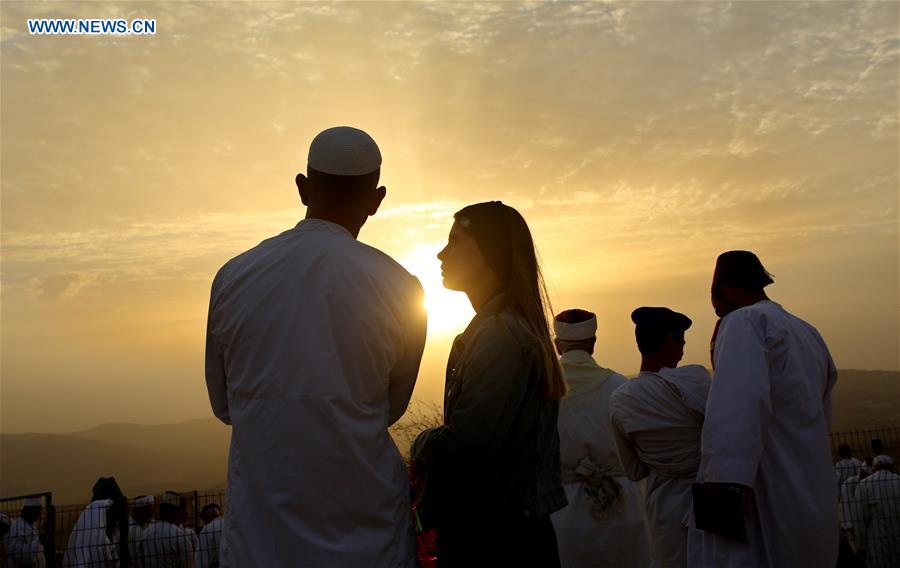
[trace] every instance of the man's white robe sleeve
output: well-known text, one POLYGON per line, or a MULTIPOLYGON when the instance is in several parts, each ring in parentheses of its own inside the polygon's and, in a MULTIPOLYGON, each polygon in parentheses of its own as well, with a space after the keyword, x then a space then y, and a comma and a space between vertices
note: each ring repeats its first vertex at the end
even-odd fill
POLYGON ((412 305, 406 306, 407 320, 405 324, 403 341, 397 362, 391 370, 389 376, 389 424, 393 424, 403 416, 407 408, 415 386, 424 349, 427 330, 427 317, 423 302, 424 298, 423 288, 418 280, 414 278, 414 285, 415 293, 411 295, 412 305))
POLYGON ((624 432, 617 420, 613 417, 611 421, 611 436, 615 446, 619 461, 626 476, 633 481, 638 481, 647 477, 650 472, 649 468, 639 457, 636 450, 636 446, 630 436, 624 432))
POLYGON ((765 435, 772 412, 770 388, 769 349, 767 345, 765 323, 762 319, 743 312, 734 312, 724 319, 717 337, 715 353, 715 376, 710 388, 702 439, 703 479, 707 482, 732 483, 753 488, 763 450, 765 435))
POLYGON ((214 306, 218 277, 213 281, 207 323, 205 358, 205 374, 209 398, 214 415, 224 423, 230 425, 231 421, 228 404, 226 378, 224 363, 224 357, 213 333, 214 317, 214 306))

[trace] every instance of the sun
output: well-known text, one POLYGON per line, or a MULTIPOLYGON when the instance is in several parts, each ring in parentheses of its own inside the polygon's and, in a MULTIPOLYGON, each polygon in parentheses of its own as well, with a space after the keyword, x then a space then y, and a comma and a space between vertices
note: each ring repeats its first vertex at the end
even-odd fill
POLYGON ((443 246, 443 242, 417 244, 408 255, 400 259, 400 263, 419 279, 423 286, 425 294, 424 304, 428 315, 428 335, 447 335, 461 333, 475 314, 468 299, 463 293, 449 290, 443 287, 439 261, 436 256, 443 246))

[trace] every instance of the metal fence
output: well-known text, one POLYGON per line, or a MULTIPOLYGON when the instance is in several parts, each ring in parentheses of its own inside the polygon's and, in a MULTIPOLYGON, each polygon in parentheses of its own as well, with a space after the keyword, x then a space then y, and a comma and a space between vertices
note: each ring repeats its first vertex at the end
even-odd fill
POLYGON ((128 499, 96 501, 86 505, 53 506, 51 492, 0 499, 0 509, 11 521, 10 530, 0 544, 0 566, 75 566, 86 568, 142 567, 153 565, 217 568, 222 516, 225 512, 224 493, 202 493, 194 492, 180 494, 170 493, 154 496, 152 504, 142 504, 128 499), (42 498, 38 512, 26 508, 28 498, 42 498))
MULTIPOLYGON (((132 500, 61 506, 54 505, 51 492, 0 499, 0 510, 12 521, 7 536, 0 541, 0 566, 41 565, 35 559, 40 556, 48 568, 72 565, 108 568, 156 566, 161 558, 168 560, 165 565, 217 568, 222 519, 227 512, 224 492, 202 493, 195 492, 155 495, 151 506, 137 504, 132 500), (30 513, 30 523, 23 514, 27 499, 38 499, 41 505, 38 519, 34 521, 34 509, 30 513), (218 507, 218 521, 206 508, 218 507)), ((835 479, 840 495, 840 520, 842 533, 840 566, 900 566, 900 477, 887 473, 887 465, 872 465, 873 457, 882 453, 900 459, 900 428, 831 433, 831 442, 836 464, 835 479), (862 472, 858 461, 840 461, 839 448, 845 444, 859 461, 866 459, 870 465, 862 472)))

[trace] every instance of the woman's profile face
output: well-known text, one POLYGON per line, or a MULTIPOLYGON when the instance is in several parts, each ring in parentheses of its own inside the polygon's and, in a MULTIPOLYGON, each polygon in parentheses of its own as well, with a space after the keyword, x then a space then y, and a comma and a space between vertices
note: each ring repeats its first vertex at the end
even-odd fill
POLYGON ((458 221, 453 224, 450 232, 447 245, 436 255, 441 262, 442 279, 444 287, 451 290, 463 291, 470 290, 486 277, 490 269, 483 255, 474 238, 459 226, 458 221))

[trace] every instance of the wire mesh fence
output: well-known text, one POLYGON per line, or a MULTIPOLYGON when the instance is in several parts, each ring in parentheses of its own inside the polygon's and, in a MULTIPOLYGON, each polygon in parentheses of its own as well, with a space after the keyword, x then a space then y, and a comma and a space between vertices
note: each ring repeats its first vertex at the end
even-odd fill
MULTIPOLYGON (((202 493, 194 491, 183 493, 169 492, 126 499, 95 501, 89 504, 56 506, 49 492, 0 499, 0 532, 0 567, 30 566, 96 568, 131 567, 218 568, 223 519, 227 512, 224 492, 202 493)), ((900 476, 892 472, 893 466, 885 456, 900 457, 900 432, 900 428, 831 433, 831 439, 840 504, 841 552, 839 567, 900 566, 900 476)))

